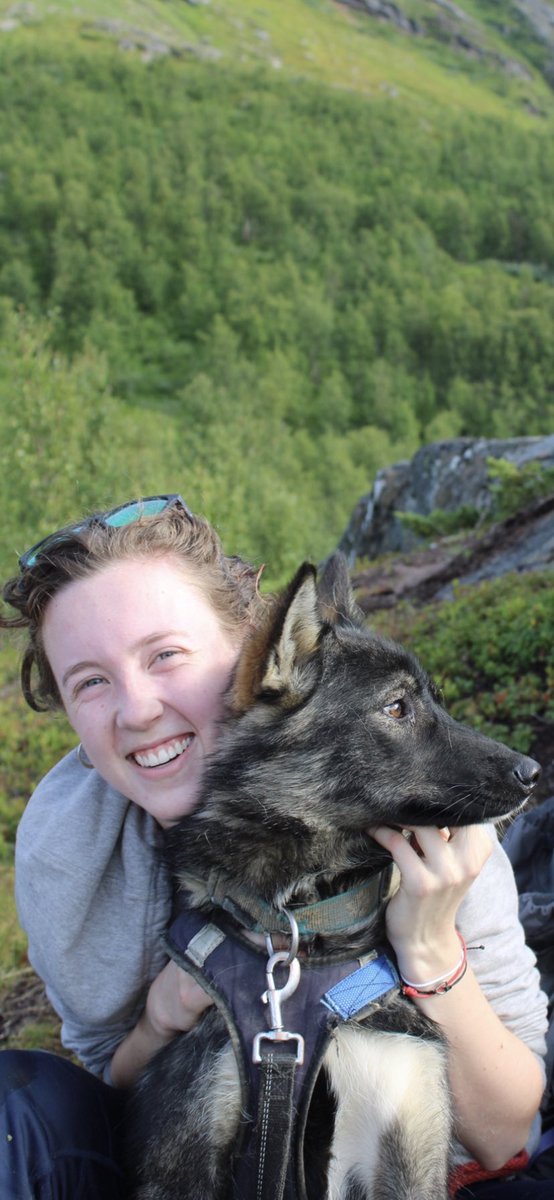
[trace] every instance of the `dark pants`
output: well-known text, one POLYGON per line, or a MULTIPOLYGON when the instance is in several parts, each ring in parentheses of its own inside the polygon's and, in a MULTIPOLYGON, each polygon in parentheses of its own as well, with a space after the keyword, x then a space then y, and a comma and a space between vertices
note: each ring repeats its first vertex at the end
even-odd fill
POLYGON ((477 1200, 539 1200, 554 1199, 554 1145, 551 1145, 552 1133, 544 1134, 536 1156, 526 1170, 521 1174, 510 1178, 487 1181, 460 1189, 456 1194, 455 1200, 469 1200, 473 1197, 477 1200))
MULTIPOLYGON (((87 1072, 64 1059, 41 1051, 4 1051, 0 1056, 0 1200, 125 1200, 126 1190, 121 1167, 120 1137, 125 1093, 106 1085, 87 1072)), ((480 1183, 457 1192, 457 1200, 554 1200, 554 1178, 544 1179, 521 1176, 516 1179, 480 1183)), ((540 1175, 540 1159, 535 1170, 540 1175)))
POLYGON ((81 1068, 60 1057, 40 1051, 7 1051, 0 1053, 0 1200, 124 1200, 125 1188, 121 1166, 119 1139, 121 1130, 124 1093, 108 1086, 81 1068))
POLYGON ((525 1175, 516 1178, 479 1183, 460 1190, 456 1194, 455 1200, 509 1200, 554 1200, 554 1179, 538 1179, 525 1175))

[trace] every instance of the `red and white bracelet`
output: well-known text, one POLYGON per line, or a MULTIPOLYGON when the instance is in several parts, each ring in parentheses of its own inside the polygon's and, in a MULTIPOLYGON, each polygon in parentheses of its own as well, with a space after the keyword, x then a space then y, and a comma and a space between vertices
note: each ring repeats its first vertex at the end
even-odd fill
POLYGON ((460 957, 454 968, 434 979, 421 983, 414 983, 401 976, 402 984, 402 993, 406 996, 420 998, 444 994, 461 981, 467 970, 467 947, 462 935, 456 930, 462 949, 460 957))

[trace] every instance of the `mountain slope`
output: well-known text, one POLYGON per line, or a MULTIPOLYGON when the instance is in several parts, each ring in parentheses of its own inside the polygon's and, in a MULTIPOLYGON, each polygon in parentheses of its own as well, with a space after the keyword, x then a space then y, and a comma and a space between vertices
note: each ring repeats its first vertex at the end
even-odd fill
POLYGON ((534 59, 544 45, 513 4, 363 0, 364 9, 328 0, 212 0, 208 3, 121 0, 116 9, 103 0, 12 5, 0 0, 0 454, 4 514, 0 560, 92 503, 115 503, 123 493, 184 489, 190 502, 218 521, 224 538, 249 557, 270 563, 271 579, 284 579, 302 557, 321 558, 338 538, 356 501, 377 468, 413 453, 421 443, 456 436, 507 436, 548 433, 554 417, 554 142, 551 135, 554 94, 534 59), (65 406, 71 435, 61 435, 56 411, 65 406))
POLYGON ((0 30, 5 36, 23 25, 36 29, 65 19, 77 38, 109 37, 129 53, 136 52, 149 61, 162 54, 191 55, 244 68, 259 64, 290 76, 309 78, 372 96, 384 92, 402 102, 445 105, 467 111, 494 114, 523 112, 544 117, 554 112, 549 81, 553 78, 554 5, 532 0, 475 3, 465 0, 461 4, 445 0, 403 0, 399 4, 386 0, 221 0, 121 0, 116 9, 108 0, 82 0, 77 7, 69 0, 15 4, 0 0, 0 30))

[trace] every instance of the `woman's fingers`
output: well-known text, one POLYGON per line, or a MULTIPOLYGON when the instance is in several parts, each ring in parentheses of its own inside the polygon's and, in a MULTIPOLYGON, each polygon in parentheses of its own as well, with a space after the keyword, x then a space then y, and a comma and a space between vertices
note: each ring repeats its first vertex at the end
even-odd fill
POLYGON ((371 827, 368 831, 375 840, 390 852, 401 871, 414 869, 414 857, 432 872, 440 876, 444 874, 445 882, 453 877, 463 879, 466 875, 470 880, 476 877, 492 852, 492 843, 485 826, 445 827, 438 828, 434 826, 408 827, 401 831, 385 826, 371 827))
POLYGON ((400 872, 400 884, 386 906, 386 921, 387 935, 396 953, 400 973, 404 978, 419 981, 433 979, 451 968, 459 954, 459 943, 456 931, 456 915, 461 902, 493 850, 491 839, 485 826, 455 827, 410 827, 400 830, 385 826, 369 828, 370 835, 391 854, 400 872))
POLYGON ((150 986, 146 1005, 148 1016, 153 1028, 165 1034, 190 1030, 197 1022, 205 1008, 211 1005, 213 1001, 192 976, 180 968, 174 961, 170 960, 150 986))

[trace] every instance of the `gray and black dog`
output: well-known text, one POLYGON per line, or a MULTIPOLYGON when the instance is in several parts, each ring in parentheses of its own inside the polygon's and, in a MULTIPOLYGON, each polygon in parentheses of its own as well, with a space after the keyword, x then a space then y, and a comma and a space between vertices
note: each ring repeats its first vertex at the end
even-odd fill
MULTIPOLYGON (((315 569, 306 563, 242 650, 228 696, 228 710, 197 809, 167 832, 167 854, 185 906, 206 916, 210 937, 244 940, 249 912, 268 915, 266 929, 288 928, 282 910, 297 913, 363 891, 367 881, 386 878, 390 896, 390 859, 366 832, 370 825, 450 827, 497 820, 520 807, 533 791, 541 772, 537 763, 456 722, 443 708, 433 685, 412 653, 363 629, 351 592, 345 561, 337 554, 329 560, 318 586, 315 569)), ((277 1147, 283 1157, 297 1157, 287 1183, 272 1193, 306 1200, 446 1200, 451 1124, 445 1048, 438 1029, 393 985, 353 1020, 334 1022, 308 1090, 301 1148, 277 1147)), ((178 1037, 152 1061, 132 1094, 129 1112, 130 1151, 137 1200, 253 1200, 272 1195, 271 1187, 235 1184, 245 1125, 256 1123, 235 1038, 218 1005, 209 1009, 192 1032, 178 1037)), ((305 975, 313 963, 371 962, 377 946, 387 948, 382 901, 346 923, 312 928, 301 936, 298 960, 305 975)), ((242 1006, 264 1013, 259 989, 242 1006)), ((266 966, 263 946, 249 951, 266 966)), ((271 1144, 271 1121, 264 1135, 271 1144)))

